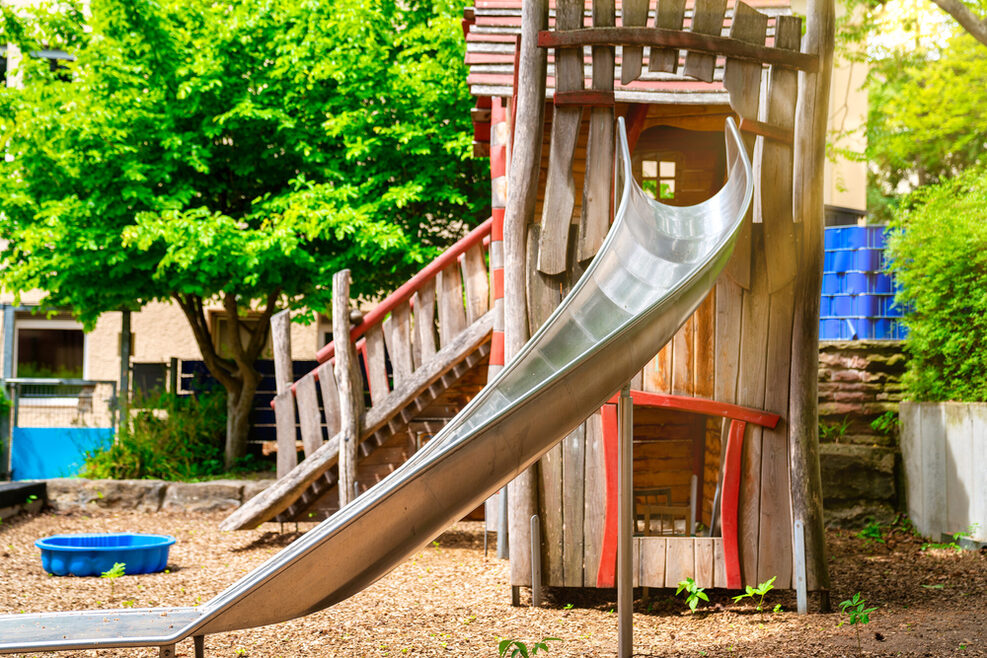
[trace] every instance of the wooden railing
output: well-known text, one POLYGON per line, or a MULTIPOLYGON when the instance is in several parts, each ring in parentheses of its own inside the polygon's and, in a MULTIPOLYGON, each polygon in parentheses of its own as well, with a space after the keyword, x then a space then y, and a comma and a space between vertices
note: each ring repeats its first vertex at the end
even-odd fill
MULTIPOLYGON (((354 382, 353 395, 360 397, 359 414, 363 414, 362 395, 368 389, 372 407, 397 408, 394 400, 384 403, 392 393, 404 398, 417 387, 415 374, 447 347, 454 348, 454 342, 490 310, 491 300, 487 251, 493 220, 489 219, 460 240, 385 299, 349 330, 349 339, 362 363, 365 379, 354 382)), ((294 428, 295 408, 306 459, 343 429, 341 419, 352 400, 345 400, 333 369, 337 354, 337 344, 334 340, 316 353, 320 365, 296 381, 272 402, 278 421, 278 476, 282 477, 297 465, 294 428)), ((361 435, 375 428, 362 427, 357 432, 361 435)), ((423 378, 431 369, 427 368, 422 373, 423 378)))

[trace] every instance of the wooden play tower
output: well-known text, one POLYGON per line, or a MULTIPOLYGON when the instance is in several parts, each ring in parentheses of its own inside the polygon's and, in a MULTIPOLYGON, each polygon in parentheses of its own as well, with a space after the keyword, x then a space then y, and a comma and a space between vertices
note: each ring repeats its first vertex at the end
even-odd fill
MULTIPOLYGON (((669 204, 688 205, 707 199, 724 181, 722 128, 727 115, 739 121, 755 170, 755 201, 730 264, 700 309, 631 383, 635 403, 633 487, 635 496, 634 585, 663 587, 692 576, 701 586, 735 588, 777 577, 776 587, 796 586, 796 547, 804 538, 807 590, 825 593, 829 585, 825 562, 817 440, 816 377, 823 220, 822 185, 834 11, 831 2, 810 2, 805 35, 787 3, 714 0, 592 0, 537 0, 514 3, 489 0, 467 10, 467 40, 479 149, 492 157, 494 234, 504 234, 504 357, 508 361, 550 314, 599 247, 611 220, 615 118, 625 117, 638 182, 669 204)), ((616 556, 616 409, 608 404, 509 486, 509 548, 515 599, 521 586, 613 587, 616 556), (539 538, 540 583, 532 583, 531 517, 539 538)))

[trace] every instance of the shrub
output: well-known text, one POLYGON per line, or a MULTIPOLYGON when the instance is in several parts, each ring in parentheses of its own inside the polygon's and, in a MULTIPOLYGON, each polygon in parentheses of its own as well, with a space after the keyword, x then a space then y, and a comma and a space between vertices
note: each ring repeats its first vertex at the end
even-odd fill
POLYGON ((80 475, 89 478, 189 480, 217 475, 223 472, 223 450, 226 426, 225 391, 217 390, 195 396, 177 396, 167 393, 133 405, 141 410, 133 412, 127 422, 121 424, 116 441, 106 450, 89 453, 80 475))
POLYGON ((909 368, 904 381, 907 399, 934 401, 987 401, 987 169, 973 169, 940 184, 921 188, 908 197, 891 224, 892 235, 889 241, 890 269, 896 274, 901 287, 896 301, 906 309, 905 323, 909 331, 905 346, 909 354, 909 368))

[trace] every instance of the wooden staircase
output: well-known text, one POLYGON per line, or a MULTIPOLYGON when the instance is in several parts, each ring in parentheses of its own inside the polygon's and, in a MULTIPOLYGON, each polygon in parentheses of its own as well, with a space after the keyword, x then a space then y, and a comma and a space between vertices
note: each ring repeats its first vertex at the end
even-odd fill
MULTIPOLYGON (((318 521, 340 509, 340 445, 346 446, 345 409, 362 407, 367 396, 371 405, 357 418, 355 472, 348 474, 353 481, 351 498, 370 488, 411 456, 429 437, 439 431, 486 383, 494 320, 487 249, 492 226, 489 219, 393 293, 349 331, 349 345, 329 344, 318 353, 319 366, 279 393, 273 403, 277 420, 278 452, 278 481, 239 508, 220 524, 224 530, 253 528, 265 521, 318 521), (346 399, 338 382, 337 349, 346 349, 362 362, 362 374, 351 373, 359 400, 346 399), (297 460, 297 438, 300 433, 304 459, 297 460)), ((286 315, 272 326, 278 353, 278 337, 288 334, 286 315)))

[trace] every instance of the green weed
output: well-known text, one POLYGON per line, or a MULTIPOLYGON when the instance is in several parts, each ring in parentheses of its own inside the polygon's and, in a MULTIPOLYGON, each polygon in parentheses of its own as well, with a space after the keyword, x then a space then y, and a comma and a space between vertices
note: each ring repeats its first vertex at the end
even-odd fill
POLYGON ((679 582, 675 595, 677 596, 682 592, 686 590, 687 594, 686 602, 692 613, 695 613, 700 601, 709 601, 708 597, 705 593, 704 588, 698 587, 692 578, 688 578, 679 582))

